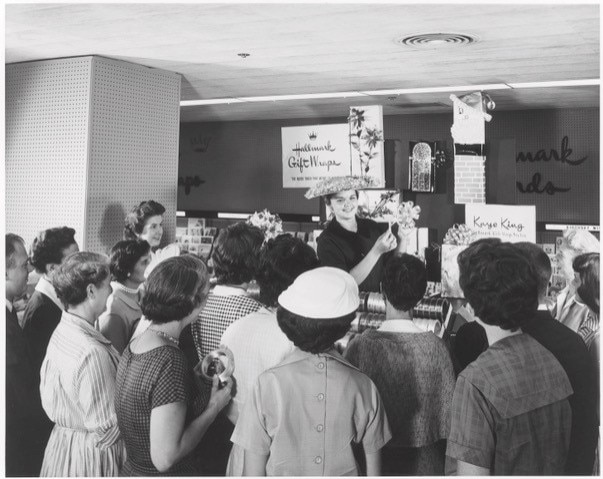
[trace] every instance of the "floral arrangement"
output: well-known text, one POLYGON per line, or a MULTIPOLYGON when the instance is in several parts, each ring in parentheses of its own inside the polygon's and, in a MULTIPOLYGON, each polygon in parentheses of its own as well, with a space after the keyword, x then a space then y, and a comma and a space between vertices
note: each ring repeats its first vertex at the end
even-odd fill
POLYGON ((398 222, 401 229, 411 229, 415 228, 415 221, 419 219, 421 209, 419 205, 415 205, 411 200, 406 202, 401 202, 398 209, 398 222))
POLYGON ((362 170, 364 173, 368 173, 370 169, 370 161, 380 153, 376 148, 377 144, 384 141, 383 132, 381 129, 367 125, 365 121, 365 110, 355 108, 351 108, 350 114, 348 120, 351 129, 350 138, 350 142, 353 148, 358 152, 362 170))
POLYGON ((282 225, 282 221, 278 215, 279 214, 272 214, 265 208, 262 212, 255 212, 247 218, 247 223, 261 229, 264 234, 265 240, 266 241, 274 238, 283 232, 282 225))
POLYGON ((470 228, 465 224, 455 224, 450 228, 449 228, 443 240, 443 244, 452 245, 468 245, 474 241, 476 232, 470 228))

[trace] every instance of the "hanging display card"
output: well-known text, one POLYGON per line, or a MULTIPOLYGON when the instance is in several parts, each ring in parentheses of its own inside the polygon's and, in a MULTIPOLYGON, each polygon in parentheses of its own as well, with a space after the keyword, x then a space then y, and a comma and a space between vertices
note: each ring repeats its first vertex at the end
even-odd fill
POLYGON ((358 176, 372 176, 378 181, 377 187, 385 188, 385 172, 383 122, 383 108, 380 104, 371 106, 350 106, 350 114, 348 118, 349 128, 349 138, 351 158, 351 174, 358 176))
POLYGON ((468 227, 475 231, 476 234, 475 239, 491 237, 495 237, 499 238, 503 241, 514 242, 526 241, 536 243, 536 213, 535 206, 531 205, 527 206, 518 206, 487 204, 467 204, 465 207, 465 222, 468 227))
POLYGON ((281 127, 282 149, 283 188, 306 188, 311 187, 317 182, 328 177, 349 175, 351 170, 350 161, 350 153, 348 137, 349 133, 347 124, 335 124, 294 127, 281 127))
MULTIPOLYGON (((455 143, 460 144, 485 144, 485 121, 490 121, 491 116, 483 111, 482 98, 481 93, 474 93, 475 99, 475 104, 468 104, 454 95, 450 95, 450 98, 453 102, 453 125, 451 128, 451 133, 455 143)), ((472 98, 470 94, 469 98, 472 98)))

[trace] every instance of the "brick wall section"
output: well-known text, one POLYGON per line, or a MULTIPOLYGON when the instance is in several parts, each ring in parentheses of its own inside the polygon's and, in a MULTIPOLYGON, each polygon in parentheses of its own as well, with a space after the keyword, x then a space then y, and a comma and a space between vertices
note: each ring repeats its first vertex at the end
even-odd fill
POLYGON ((454 161, 454 168, 455 180, 454 184, 455 198, 455 204, 482 203, 486 203, 485 157, 457 155, 454 161))

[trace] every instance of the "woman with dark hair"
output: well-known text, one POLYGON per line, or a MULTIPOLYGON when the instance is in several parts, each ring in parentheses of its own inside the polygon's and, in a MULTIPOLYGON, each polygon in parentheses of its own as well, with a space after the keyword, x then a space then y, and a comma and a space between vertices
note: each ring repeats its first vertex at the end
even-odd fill
MULTIPOLYGON (((599 321, 600 299, 600 262, 599 253, 586 253, 576 257, 573 262, 573 267, 576 276, 575 281, 577 300, 587 305, 589 309, 589 314, 577 331, 582 338, 588 348, 592 366, 592 380, 595 385, 596 405, 600 405, 600 336, 599 321)), ((597 456, 593 470, 593 475, 600 476, 600 467, 598 459, 600 455, 600 448, 597 444, 597 456)), ((601 422, 598 414, 597 415, 597 425, 601 422)), ((600 407, 596 407, 597 413, 600 407)))
POLYGON ((574 285, 577 295, 577 301, 581 302, 589 307, 589 313, 580 326, 577 332, 585 342, 589 349, 593 341, 599 330, 599 296, 600 292, 599 271, 600 266, 599 261, 599 253, 586 253, 578 256, 573 260, 573 268, 575 276, 574 285))
POLYGON ((449 430, 449 410, 455 383, 454 368, 448 351, 443 341, 433 333, 422 330, 413 323, 413 309, 424 296, 427 284, 425 266, 419 258, 406 254, 391 257, 386 263, 382 283, 386 306, 386 319, 377 330, 370 329, 352 339, 344 354, 345 358, 369 376, 375 383, 381 395, 394 437, 382 451, 383 475, 426 475, 433 476, 444 475, 445 443, 449 430))
POLYGON ((192 335, 198 356, 198 360, 202 360, 207 354, 219 347, 221 337, 228 326, 240 318, 258 310, 262 305, 247 293, 248 284, 256 277, 260 252, 264 240, 264 236, 260 229, 244 222, 238 222, 221 230, 215 242, 211 258, 213 263, 216 285, 210 293, 206 304, 197 320, 191 324, 192 335))
POLYGON ((207 269, 201 260, 190 254, 164 260, 149 276, 141 306, 144 315, 151 321, 151 325, 139 336, 133 339, 124 351, 118 368, 115 401, 118 421, 126 444, 127 460, 120 474, 144 476, 159 475, 195 475, 199 472, 192 452, 220 411, 230 400, 231 383, 227 382, 222 389, 218 389, 218 379, 215 375, 209 404, 203 409, 196 386, 195 375, 184 354, 178 347, 178 338, 183 328, 197 317, 207 297, 209 286, 207 269))
POLYGON ((106 338, 93 326, 106 306, 106 300, 111 292, 109 266, 105 256, 84 252, 71 254, 56 271, 52 282, 65 308, 62 317, 49 342, 47 353, 42 365, 40 389, 43 406, 48 416, 55 424, 46 449, 41 472, 41 477, 117 476, 125 456, 125 448, 121 439, 114 407, 115 378, 119 356, 106 338))
POLYGON ((451 407, 451 425, 446 455, 457 461, 457 475, 564 475, 569 446, 572 414, 568 399, 573 392, 565 370, 552 353, 532 337, 520 329, 532 320, 537 313, 539 280, 536 272, 523 253, 510 243, 487 244, 473 251, 465 261, 459 261, 460 285, 476 316, 476 321, 484 327, 489 343, 488 349, 462 371, 457 380, 451 407))
POLYGON ((58 227, 41 231, 33 241, 30 252, 30 260, 32 265, 41 276, 25 309, 23 319, 23 331, 31 352, 34 367, 37 377, 44 358, 48 344, 54 330, 59 323, 64 307, 59 299, 52 283, 55 272, 64 260, 70 254, 79 250, 75 237, 75 229, 67 227, 58 227))
MULTIPOLYGON (((256 280, 260 289, 260 299, 264 307, 232 323, 223 334, 221 342, 231 350, 235 359, 236 368, 234 375, 236 382, 236 394, 226 412, 231 422, 236 425, 238 416, 258 377, 261 373, 281 362, 295 347, 278 326, 276 314, 279 295, 302 273, 318 266, 318 260, 313 249, 300 239, 287 234, 282 234, 268 241, 262 248, 256 280)), ((235 445, 230 454, 226 475, 231 476, 242 476, 243 460, 243 450, 235 445)))
POLYGON ((401 253, 406 251, 407 240, 404 236, 396 237, 398 225, 394 225, 393 231, 385 224, 376 223, 372 220, 358 217, 358 190, 374 187, 370 177, 351 177, 334 177, 325 179, 309 190, 305 195, 307 199, 322 196, 333 217, 325 229, 317 239, 317 254, 322 266, 336 267, 348 272, 354 277, 361 291, 370 291, 379 292, 383 264, 386 253, 396 249, 401 253))
MULTIPOLYGON (((243 317, 260 309, 262 304, 250 296, 247 290, 249 284, 256 275, 260 252, 265 236, 259 228, 243 222, 238 222, 221 230, 215 242, 211 257, 217 284, 209 294, 206 303, 199 316, 181 335, 180 343, 190 363, 196 363, 203 360, 206 355, 219 347, 222 335, 228 326, 243 317)), ((223 475, 226 470, 231 447, 230 437, 233 426, 226 416, 221 414, 211 427, 200 447, 206 458, 206 473, 210 475, 223 475)), ((207 401, 212 386, 205 380, 202 391, 203 401, 207 401)))
POLYGON ((556 319, 577 333, 582 324, 590 316, 590 310, 585 304, 578 300, 576 293, 576 288, 575 273, 573 269, 573 261, 577 256, 588 253, 599 253, 600 248, 600 244, 597 238, 591 233, 584 230, 569 229, 564 231, 561 244, 557 250, 557 261, 562 275, 565 280, 566 284, 563 290, 559 292, 556 299, 556 303, 553 314, 556 319))
POLYGON ((140 300, 140 286, 145 280, 144 273, 150 262, 150 244, 146 241, 141 239, 121 240, 112 248, 110 258, 110 270, 112 277, 111 285, 113 290, 107 301, 107 310, 98 318, 97 327, 116 349, 121 354, 132 336, 137 323, 142 316, 142 312, 139 304, 140 300))
POLYGON ((243 475, 314 476, 360 475, 353 451, 353 445, 362 443, 366 460, 368 477, 380 475, 380 450, 391 437, 384 410, 376 387, 370 379, 347 362, 334 348, 334 342, 348 331, 359 304, 358 287, 352 276, 338 268, 322 267, 303 272, 278 298, 277 321, 282 330, 297 348, 279 364, 260 375, 239 416, 232 438, 233 443, 244 450, 243 475))
POLYGON ((170 257, 176 256, 180 254, 180 249, 176 243, 171 244, 161 249, 159 248, 163 234, 163 216, 165 212, 165 207, 161 204, 152 200, 142 202, 131 210, 125 218, 124 233, 124 239, 141 239, 147 241, 151 248, 151 260, 145 272, 145 277, 147 277, 155 266, 160 262, 170 257))

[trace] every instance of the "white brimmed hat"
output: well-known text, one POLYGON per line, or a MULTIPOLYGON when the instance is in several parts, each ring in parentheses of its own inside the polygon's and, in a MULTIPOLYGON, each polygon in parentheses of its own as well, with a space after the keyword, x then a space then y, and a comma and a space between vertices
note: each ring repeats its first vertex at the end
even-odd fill
POLYGON ((350 274, 340 269, 332 267, 320 267, 301 274, 285 291, 281 293, 278 299, 280 306, 297 315, 317 319, 328 319, 341 317, 356 311, 359 306, 359 300, 358 285, 350 274))
POLYGON ((320 181, 305 193, 305 197, 308 199, 312 199, 318 197, 337 193, 341 191, 369 189, 379 187, 379 182, 374 177, 368 176, 339 176, 326 178, 320 181))

